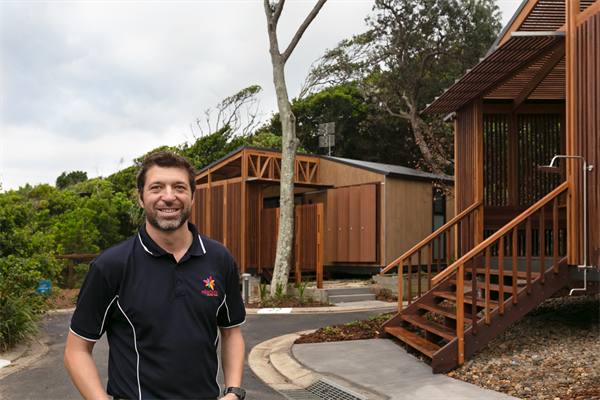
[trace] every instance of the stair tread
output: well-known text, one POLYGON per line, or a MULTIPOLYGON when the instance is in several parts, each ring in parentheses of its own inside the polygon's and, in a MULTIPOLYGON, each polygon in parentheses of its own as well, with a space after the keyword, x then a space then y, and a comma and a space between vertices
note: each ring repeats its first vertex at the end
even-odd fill
MULTIPOLYGON (((417 306, 419 308, 425 309, 450 318, 455 319, 457 318, 456 314, 456 310, 433 303, 418 303, 417 306)), ((472 321, 471 314, 464 313, 463 319, 465 323, 472 325, 472 321)))
MULTIPOLYGON (((446 298, 446 299, 456 301, 456 292, 449 292, 441 291, 439 292, 434 292, 433 294, 434 296, 446 298)), ((477 305, 483 307, 485 306, 485 299, 481 298, 476 298, 477 305)), ((470 295, 464 295, 464 303, 472 304, 472 299, 470 295)), ((497 308, 499 305, 498 301, 490 300, 490 307, 497 308)))
POLYGON ((437 323, 417 315, 402 315, 402 319, 427 331, 449 340, 453 340, 456 336, 455 330, 449 328, 437 323))
POLYGON ((432 358, 435 353, 440 349, 440 347, 409 331, 401 327, 385 327, 386 332, 392 335, 429 357, 432 358))
MULTIPOLYGON (((489 284, 489 287, 491 291, 499 291, 500 287, 499 288, 499 284, 489 284)), ((506 292, 511 293, 513 290, 513 286, 505 285, 503 287, 503 291, 506 292)), ((476 285, 477 288, 483 289, 487 288, 485 282, 477 282, 476 285)), ((465 280, 464 282, 464 286, 467 287, 472 287, 472 281, 469 281, 465 280)), ((455 280, 450 280, 450 284, 456 285, 457 281, 455 280)))
MULTIPOLYGON (((512 269, 509 269, 505 268, 503 272, 503 275, 512 277, 513 273, 512 269)), ((517 277, 520 278, 526 278, 527 274, 526 275, 526 271, 517 271, 517 277)), ((497 269, 490 269, 489 271, 490 275, 499 275, 499 270, 497 269)), ((479 274, 485 274, 485 268, 477 268, 476 272, 479 274)), ((541 274, 538 272, 531 272, 532 279, 538 278, 537 277, 541 274)), ((469 270, 465 271, 468 272, 472 272, 469 270)))

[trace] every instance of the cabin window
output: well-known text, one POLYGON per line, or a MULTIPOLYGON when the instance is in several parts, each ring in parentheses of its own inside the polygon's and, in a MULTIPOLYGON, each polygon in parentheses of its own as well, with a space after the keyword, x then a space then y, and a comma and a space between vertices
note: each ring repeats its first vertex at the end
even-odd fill
MULTIPOLYGON (((445 198, 442 191, 434 188, 433 197, 433 232, 442 227, 446 223, 446 219, 445 215, 446 211, 445 198)), ((445 245, 446 235, 442 235, 442 237, 440 241, 441 249, 438 249, 438 240, 435 240, 433 244, 433 256, 434 260, 443 259, 445 258, 445 251, 446 247, 445 245)))

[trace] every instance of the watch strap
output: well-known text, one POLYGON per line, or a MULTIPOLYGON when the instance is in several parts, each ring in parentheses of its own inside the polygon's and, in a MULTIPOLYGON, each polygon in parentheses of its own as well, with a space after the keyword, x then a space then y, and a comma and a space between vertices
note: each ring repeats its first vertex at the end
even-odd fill
POLYGON ((244 400, 245 399, 245 395, 246 393, 244 389, 237 387, 229 387, 224 390, 224 395, 231 393, 235 394, 240 400, 244 400))

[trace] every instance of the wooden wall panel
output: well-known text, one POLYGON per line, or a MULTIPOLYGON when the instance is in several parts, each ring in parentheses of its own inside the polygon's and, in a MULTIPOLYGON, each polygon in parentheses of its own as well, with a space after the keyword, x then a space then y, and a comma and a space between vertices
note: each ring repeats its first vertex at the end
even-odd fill
POLYGON ((246 220, 246 268, 260 268, 260 248, 261 226, 261 214, 263 201, 262 198, 262 183, 246 183, 246 220))
POLYGON ((338 236, 337 240, 338 252, 338 262, 345 262, 349 261, 349 222, 348 218, 349 208, 349 195, 350 191, 348 187, 338 188, 338 202, 337 206, 338 216, 338 236))
POLYGON ((360 202, 361 206, 360 211, 360 262, 377 262, 377 256, 376 252, 377 248, 377 205, 376 184, 371 185, 364 185, 360 186, 360 202))
POLYGON ((349 204, 347 217, 349 222, 348 241, 348 261, 357 261, 361 260, 361 256, 360 252, 361 248, 360 239, 361 211, 361 186, 351 186, 349 189, 349 204))
POLYGON ((242 256, 241 249, 242 241, 241 210, 242 206, 241 189, 242 182, 232 182, 228 181, 227 186, 227 192, 226 223, 227 227, 226 232, 226 246, 236 261, 240 268, 242 256))
POLYGON ((226 185, 223 184, 219 185, 215 185, 210 188, 210 222, 209 237, 220 242, 225 244, 224 227, 224 204, 226 185))
POLYGON ((338 259, 338 190, 327 190, 327 261, 330 262, 340 261, 338 259))
POLYGON ((591 172, 582 172, 581 162, 577 160, 571 160, 572 190, 576 195, 577 203, 573 204, 574 214, 569 227, 569 233, 572 237, 573 243, 571 250, 572 256, 570 263, 583 264, 584 253, 583 242, 583 229, 587 229, 588 244, 587 249, 588 258, 586 264, 600 266, 600 11, 590 16, 575 28, 575 64, 574 111, 573 154, 583 156, 589 165, 595 166, 591 172), (587 227, 583 227, 583 200, 582 173, 586 173, 587 185, 587 202, 588 222, 587 227))
POLYGON ((320 176, 322 184, 331 184, 338 187, 378 182, 383 182, 385 178, 385 175, 350 166, 337 162, 322 159, 320 165, 320 176))

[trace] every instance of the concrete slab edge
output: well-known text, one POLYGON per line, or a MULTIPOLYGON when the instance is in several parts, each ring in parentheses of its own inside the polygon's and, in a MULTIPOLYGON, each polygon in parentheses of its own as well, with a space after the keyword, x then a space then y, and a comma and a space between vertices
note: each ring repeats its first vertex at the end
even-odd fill
POLYGON ((0 379, 12 374, 22 369, 42 356, 48 353, 49 350, 47 344, 41 339, 38 341, 33 341, 27 345, 22 345, 25 347, 25 351, 21 352, 20 346, 18 351, 6 352, 2 357, 11 361, 10 365, 0 369, 0 379))
MULTIPOLYGON (((335 313, 339 313, 363 311, 379 310, 388 312, 397 310, 398 308, 396 303, 391 303, 391 306, 383 305, 384 306, 379 305, 367 306, 363 305, 359 306, 350 306, 316 307, 296 308, 292 308, 291 314, 314 314, 335 313)), ((246 314, 257 314, 260 308, 246 308, 246 314)))

